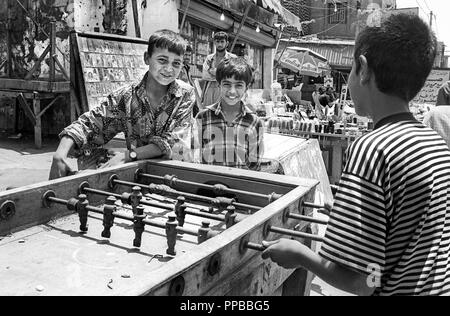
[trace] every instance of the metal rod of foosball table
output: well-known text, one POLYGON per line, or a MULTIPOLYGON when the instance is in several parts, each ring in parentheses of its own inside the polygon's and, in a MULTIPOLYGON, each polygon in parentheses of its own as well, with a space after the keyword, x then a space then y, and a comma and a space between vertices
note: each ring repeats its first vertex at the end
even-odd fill
POLYGON ((308 202, 303 202, 302 205, 303 207, 307 207, 317 209, 318 212, 329 216, 330 215, 330 211, 323 205, 318 205, 308 202))
POLYGON ((303 215, 295 214, 288 212, 287 215, 288 218, 314 223, 316 223, 322 225, 327 225, 329 221, 317 219, 312 217, 303 215))
POLYGON ((267 248, 261 244, 251 243, 253 242, 248 242, 243 246, 246 248, 258 251, 263 251, 267 248))
MULTIPOLYGON (((153 193, 152 191, 158 191, 154 193, 161 193, 174 197, 183 196, 188 199, 194 201, 206 202, 207 203, 214 204, 217 198, 211 198, 189 193, 185 192, 178 191, 173 189, 169 190, 165 190, 161 185, 152 184, 148 185, 126 181, 114 179, 111 181, 115 184, 118 184, 131 187, 138 186, 149 189, 153 193)), ((238 208, 246 210, 247 209, 257 211, 261 209, 261 208, 253 205, 245 204, 232 201, 231 204, 238 208)))
MULTIPOLYGON (((199 211, 189 210, 186 209, 185 213, 195 216, 211 219, 219 221, 225 221, 225 215, 216 215, 203 212, 199 211)), ((122 199, 122 195, 110 192, 100 190, 86 187, 82 189, 85 193, 89 193, 94 194, 105 196, 112 196, 119 199, 122 199)), ((168 210, 172 210, 174 209, 173 205, 166 205, 161 203, 151 202, 143 200, 139 200, 139 204, 156 207, 159 207, 168 210)), ((114 180, 115 181, 119 181, 122 183, 116 183, 121 184, 126 181, 114 180)))
MULTIPOLYGON (((122 200, 122 195, 115 193, 110 192, 91 188, 87 187, 83 188, 84 193, 89 193, 104 196, 112 196, 118 199, 122 200)), ((144 200, 140 200, 140 204, 142 204, 148 206, 157 207, 168 210, 173 210, 173 206, 162 203, 153 202, 144 200)))
MULTIPOLYGON (((146 225, 158 228, 164 229, 166 228, 166 224, 164 223, 160 223, 160 222, 148 219, 144 219, 143 222, 146 225)), ((198 236, 198 230, 194 229, 177 226, 177 229, 176 227, 178 233, 183 233, 194 236, 198 236)), ((134 221, 134 217, 132 216, 121 214, 117 212, 113 212, 114 219, 115 218, 117 218, 129 221, 134 221)), ((90 205, 86 207, 86 209, 91 212, 103 215, 104 213, 102 209, 102 208, 91 206, 90 205)), ((212 231, 210 232, 211 236, 212 237, 220 233, 216 231, 212 231)))
POLYGON ((194 182, 185 180, 181 180, 177 177, 172 175, 160 176, 153 175, 144 173, 142 173, 138 176, 151 179, 159 180, 163 182, 170 187, 175 188, 178 183, 186 185, 190 185, 205 189, 210 190, 219 194, 224 193, 239 194, 261 198, 266 199, 270 202, 275 200, 281 197, 282 195, 274 193, 267 195, 248 191, 240 190, 229 188, 223 185, 211 185, 194 182))
POLYGON ((206 213, 199 211, 190 210, 186 209, 185 212, 185 213, 189 215, 201 217, 218 221, 225 221, 225 216, 223 215, 219 215, 206 213))
POLYGON ((309 234, 292 230, 283 228, 270 226, 268 229, 271 232, 285 235, 295 237, 313 240, 316 241, 323 242, 323 238, 313 234, 309 234))
POLYGON ((323 205, 318 205, 313 203, 307 202, 303 201, 305 202, 302 202, 302 206, 316 209, 322 209, 326 207, 323 205))

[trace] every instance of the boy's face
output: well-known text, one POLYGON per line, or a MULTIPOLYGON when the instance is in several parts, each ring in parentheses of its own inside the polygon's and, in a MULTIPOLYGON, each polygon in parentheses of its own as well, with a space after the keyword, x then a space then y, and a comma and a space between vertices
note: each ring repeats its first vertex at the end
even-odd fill
POLYGON ((220 86, 220 92, 221 98, 227 105, 234 106, 243 99, 247 90, 247 86, 245 82, 241 80, 237 80, 233 77, 231 78, 226 78, 221 81, 220 86))
POLYGON ((354 104, 356 114, 362 116, 366 116, 370 115, 370 111, 366 108, 367 106, 367 96, 364 96, 364 88, 362 84, 360 74, 356 70, 356 65, 354 61, 353 64, 352 69, 349 76, 348 83, 351 98, 354 104))
POLYGON ((155 47, 151 56, 146 51, 144 58, 146 63, 149 67, 149 75, 152 76, 155 81, 162 85, 168 85, 174 81, 179 75, 182 68, 183 62, 183 56, 179 55, 175 53, 169 52, 167 48, 159 48, 155 47))

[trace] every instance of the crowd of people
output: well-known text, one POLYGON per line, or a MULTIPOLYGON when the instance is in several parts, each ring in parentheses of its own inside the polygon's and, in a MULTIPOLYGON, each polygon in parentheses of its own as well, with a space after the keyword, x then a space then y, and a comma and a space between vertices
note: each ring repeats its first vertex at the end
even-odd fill
POLYGON ((338 96, 332 87, 317 86, 316 90, 313 92, 312 97, 313 101, 312 104, 315 110, 315 114, 317 118, 321 119, 325 119, 329 116, 337 114, 336 104, 338 100, 338 96))
MULTIPOLYGON (((379 27, 366 27, 359 35, 356 41, 353 66, 349 79, 349 87, 357 115, 373 117, 375 130, 357 139, 348 149, 348 157, 333 204, 329 205, 330 217, 321 250, 318 254, 297 240, 285 239, 262 242, 266 249, 261 256, 289 269, 302 267, 308 269, 325 281, 348 292, 365 295, 444 295, 450 293, 450 224, 448 220, 450 212, 450 150, 443 137, 414 118, 410 112, 408 104, 421 88, 431 70, 436 53, 436 39, 425 22, 416 16, 400 14, 391 16, 379 27)), ((152 35, 144 57, 149 70, 140 83, 127 86, 113 93, 98 107, 84 114, 61 133, 61 142, 54 156, 50 178, 64 177, 71 172, 70 167, 65 161, 69 152, 74 149, 87 153, 94 147, 104 145, 120 132, 125 132, 127 151, 116 155, 102 166, 110 166, 131 161, 159 157, 170 159, 177 155, 185 157, 184 150, 197 149, 201 163, 216 164, 257 170, 264 149, 263 122, 243 102, 252 77, 252 68, 242 59, 227 52, 228 38, 222 34, 214 39, 216 52, 207 58, 204 70, 210 81, 203 103, 205 109, 200 109, 194 119, 193 110, 197 97, 192 86, 177 79, 182 69, 186 44, 182 37, 172 31, 162 30, 152 35), (185 144, 187 139, 192 140, 190 147, 185 144)), ((336 98, 332 89, 318 89, 314 99, 315 106, 326 116, 336 98)))

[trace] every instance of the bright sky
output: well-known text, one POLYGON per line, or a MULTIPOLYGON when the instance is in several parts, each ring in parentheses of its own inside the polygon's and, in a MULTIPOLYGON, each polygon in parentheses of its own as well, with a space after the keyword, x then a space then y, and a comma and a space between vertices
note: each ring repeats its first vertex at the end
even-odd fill
POLYGON ((436 34, 439 41, 443 41, 446 46, 446 55, 450 55, 450 16, 449 18, 450 10, 450 0, 396 0, 397 8, 404 8, 419 7, 419 15, 429 23, 430 17, 430 11, 432 11, 435 16, 432 22, 432 29, 436 34))

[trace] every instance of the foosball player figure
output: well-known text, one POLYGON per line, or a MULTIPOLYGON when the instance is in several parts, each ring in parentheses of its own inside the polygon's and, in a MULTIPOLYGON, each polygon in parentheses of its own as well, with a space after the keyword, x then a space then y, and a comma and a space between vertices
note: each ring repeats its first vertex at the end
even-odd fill
POLYGON ((177 229, 178 223, 175 215, 169 215, 168 218, 169 218, 167 222, 166 223, 166 234, 168 247, 166 251, 167 254, 172 255, 176 255, 175 247, 177 235, 177 229))
POLYGON ((135 186, 132 188, 132 192, 130 198, 130 203, 132 207, 133 213, 134 214, 136 214, 137 210, 138 205, 139 206, 141 199, 142 201, 143 196, 141 192, 141 188, 139 186, 135 186))
MULTIPOLYGON (((177 199, 177 201, 174 208, 176 217, 178 222, 178 225, 182 227, 184 226, 185 219, 186 213, 186 209, 187 207, 185 203, 185 197, 181 196, 180 195, 177 199)), ((183 234, 181 231, 179 234, 183 234)))
POLYGON ((213 202, 213 206, 217 207, 219 212, 221 213, 225 210, 226 210, 228 206, 232 206, 232 202, 233 204, 235 201, 235 199, 226 198, 224 197, 216 197, 213 202))
POLYGON ((88 213, 87 206, 89 205, 89 201, 87 200, 87 196, 84 194, 80 194, 78 197, 79 201, 78 208, 78 212, 80 223, 80 231, 84 233, 88 231, 87 218, 88 220, 88 213))
POLYGON ((237 215, 235 212, 235 207, 231 205, 227 207, 227 211, 225 215, 225 220, 226 228, 230 228, 232 226, 236 223, 236 219, 237 215))
POLYGON ((207 221, 203 221, 201 226, 198 231, 198 242, 199 244, 207 240, 208 238, 208 234, 210 231, 211 230, 209 226, 210 226, 210 223, 207 221))
POLYGON ((103 212, 103 223, 104 229, 101 234, 102 238, 110 238, 111 236, 111 232, 110 230, 114 224, 114 213, 116 209, 115 205, 116 199, 115 197, 111 196, 106 199, 105 207, 104 205, 103 212))
POLYGON ((142 234, 143 234, 145 227, 145 223, 142 221, 144 220, 146 216, 144 213, 144 207, 142 206, 138 206, 136 210, 136 213, 134 214, 133 229, 135 233, 135 238, 133 241, 133 246, 139 248, 141 245, 142 234))

